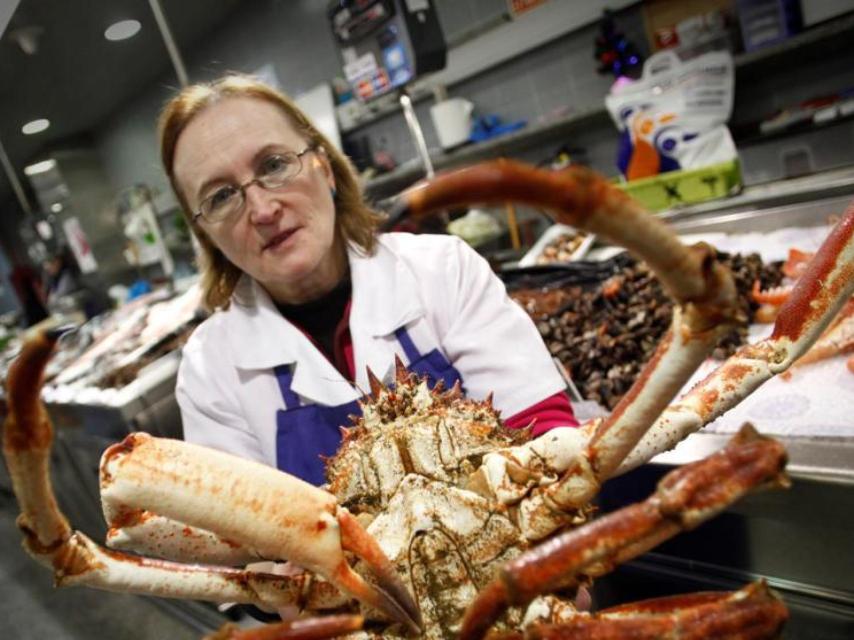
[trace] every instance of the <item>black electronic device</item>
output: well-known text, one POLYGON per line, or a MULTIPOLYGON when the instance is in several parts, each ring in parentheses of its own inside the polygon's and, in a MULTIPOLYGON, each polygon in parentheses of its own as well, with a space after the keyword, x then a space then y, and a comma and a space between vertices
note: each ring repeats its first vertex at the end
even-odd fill
POLYGON ((326 11, 342 58, 344 74, 357 97, 366 102, 407 84, 423 73, 439 70, 445 67, 447 47, 433 0, 331 0, 326 11))

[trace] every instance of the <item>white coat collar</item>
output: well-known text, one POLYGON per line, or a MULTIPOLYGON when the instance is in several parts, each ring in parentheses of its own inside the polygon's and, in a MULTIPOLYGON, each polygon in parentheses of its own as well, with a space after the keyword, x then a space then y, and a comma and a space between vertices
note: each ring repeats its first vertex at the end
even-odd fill
POLYGON ((351 327, 362 327, 373 337, 387 336, 416 319, 424 315, 425 311, 418 293, 418 282, 405 260, 394 251, 384 240, 383 236, 379 236, 376 250, 373 256, 368 257, 351 246, 349 254, 353 291, 353 304, 351 310, 351 327))
MULTIPOLYGON (((301 396, 328 404, 336 404, 354 399, 359 395, 330 362, 318 352, 311 342, 301 331, 282 316, 268 294, 254 279, 244 274, 237 284, 231 306, 224 313, 235 364, 239 368, 250 370, 264 369, 297 362, 291 388, 301 396)), ((375 254, 369 258, 352 246, 348 250, 353 287, 353 297, 350 315, 350 329, 355 342, 362 333, 375 338, 389 335, 424 314, 423 306, 417 292, 417 280, 404 261, 380 237, 375 254)), ((392 365, 387 356, 377 353, 369 355, 365 364, 382 378, 392 365)))

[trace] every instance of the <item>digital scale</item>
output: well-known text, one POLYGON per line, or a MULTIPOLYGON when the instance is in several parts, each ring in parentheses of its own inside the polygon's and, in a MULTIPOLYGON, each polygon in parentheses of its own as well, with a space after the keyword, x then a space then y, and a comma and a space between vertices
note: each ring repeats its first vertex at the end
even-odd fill
POLYGON ((432 0, 333 0, 328 4, 327 13, 342 58, 344 75, 361 101, 368 101, 402 87, 424 73, 441 69, 445 67, 447 46, 432 0))

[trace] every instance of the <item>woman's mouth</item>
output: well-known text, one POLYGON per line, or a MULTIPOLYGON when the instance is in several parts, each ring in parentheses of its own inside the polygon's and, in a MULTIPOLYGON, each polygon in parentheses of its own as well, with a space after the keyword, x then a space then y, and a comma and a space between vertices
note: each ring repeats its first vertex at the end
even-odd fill
POLYGON ((262 246, 262 251, 265 251, 277 248, 286 242, 299 228, 293 228, 281 232, 275 235, 262 246))

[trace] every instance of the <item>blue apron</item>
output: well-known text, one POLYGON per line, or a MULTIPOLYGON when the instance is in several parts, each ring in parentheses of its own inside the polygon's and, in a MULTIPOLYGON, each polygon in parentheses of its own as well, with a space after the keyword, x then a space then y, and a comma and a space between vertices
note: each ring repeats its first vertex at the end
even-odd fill
MULTIPOLYGON (((325 481, 324 472, 325 464, 322 458, 335 455, 342 438, 340 427, 350 425, 349 415, 360 416, 361 410, 356 400, 333 407, 315 404, 303 405, 299 397, 291 389, 293 370, 288 364, 273 368, 286 408, 276 412, 277 430, 276 434, 277 466, 280 470, 287 472, 315 485, 320 485, 325 481)), ((431 389, 440 380, 444 381, 445 389, 450 388, 458 381, 462 384, 462 377, 437 348, 424 355, 420 354, 405 328, 399 328, 395 334, 409 362, 408 370, 426 378, 431 389)))

